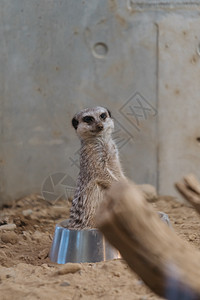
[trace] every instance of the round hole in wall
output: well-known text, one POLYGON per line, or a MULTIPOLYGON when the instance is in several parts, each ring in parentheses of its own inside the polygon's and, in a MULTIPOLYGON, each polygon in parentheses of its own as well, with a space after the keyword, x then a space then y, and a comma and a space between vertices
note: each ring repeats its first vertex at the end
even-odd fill
POLYGON ((107 55, 108 51, 108 47, 105 43, 101 42, 96 43, 93 47, 93 53, 95 57, 99 58, 103 58, 107 55))
POLYGON ((199 144, 200 142, 200 137, 197 137, 196 139, 199 144))

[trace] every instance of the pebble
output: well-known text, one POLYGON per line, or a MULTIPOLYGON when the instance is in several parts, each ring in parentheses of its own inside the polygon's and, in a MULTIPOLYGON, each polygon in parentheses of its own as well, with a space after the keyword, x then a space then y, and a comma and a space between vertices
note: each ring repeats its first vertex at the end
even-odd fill
POLYGON ((8 223, 10 224, 2 225, 0 227, 0 231, 4 231, 2 230, 9 231, 14 231, 16 229, 16 225, 12 223, 8 223))
POLYGON ((194 232, 194 234, 189 235, 189 241, 194 241, 197 237, 197 236, 194 232))
POLYGON ((44 238, 44 233, 43 235, 40 231, 36 230, 31 237, 32 239, 33 240, 38 242, 42 241, 40 240, 44 238))
POLYGON ((177 221, 176 219, 174 223, 177 224, 183 224, 183 220, 181 219, 177 219, 177 221))
POLYGON ((180 203, 172 203, 171 206, 173 208, 179 208, 180 207, 180 203))
POLYGON ((22 232, 23 236, 23 239, 29 241, 31 241, 31 237, 30 233, 29 233, 25 231, 22 232))
POLYGON ((67 264, 56 272, 56 275, 64 275, 70 273, 75 273, 79 271, 80 269, 81 271, 81 265, 77 263, 67 263, 67 264))
POLYGON ((15 244, 18 242, 18 237, 16 233, 12 232, 6 232, 1 234, 1 239, 4 243, 8 243, 15 244))
POLYGON ((27 217, 28 216, 29 216, 34 212, 30 209, 26 209, 28 210, 23 210, 22 212, 23 216, 27 217))
POLYGON ((53 263, 48 263, 48 265, 47 263, 48 267, 53 268, 55 268, 55 264, 53 263))
POLYGON ((39 252, 38 257, 40 259, 44 259, 48 257, 49 249, 43 249, 43 250, 39 252))
POLYGON ((70 283, 65 281, 66 282, 63 282, 59 285, 65 287, 66 286, 70 286, 70 283))
POLYGON ((1 216, 0 219, 0 226, 3 225, 8 224, 8 218, 6 217, 1 216))
POLYGON ((120 273, 118 272, 113 272, 113 275, 117 277, 120 277, 120 273))

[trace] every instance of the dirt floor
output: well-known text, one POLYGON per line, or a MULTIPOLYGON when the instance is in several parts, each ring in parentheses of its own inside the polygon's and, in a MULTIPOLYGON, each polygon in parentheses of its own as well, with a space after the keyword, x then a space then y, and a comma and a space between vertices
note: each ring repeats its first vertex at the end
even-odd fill
MULTIPOLYGON (((144 284, 129 268, 123 260, 115 260, 106 262, 77 264, 75 272, 71 274, 70 265, 60 265, 52 263, 48 258, 48 254, 52 241, 55 225, 57 223, 69 216, 69 211, 70 203, 65 201, 57 202, 55 206, 50 205, 39 197, 32 195, 23 199, 14 202, 12 206, 3 208, 0 212, 0 296, 1 300, 14 299, 58 299, 62 300, 73 299, 104 299, 108 300, 115 299, 138 299, 142 300, 153 299, 161 299, 152 293, 144 284), (61 268, 63 272, 58 272, 61 268)), ((198 249, 200 249, 199 219, 195 211, 191 208, 176 202, 170 197, 160 197, 156 204, 152 204, 155 208, 168 214, 172 225, 177 234, 192 244, 198 249)))

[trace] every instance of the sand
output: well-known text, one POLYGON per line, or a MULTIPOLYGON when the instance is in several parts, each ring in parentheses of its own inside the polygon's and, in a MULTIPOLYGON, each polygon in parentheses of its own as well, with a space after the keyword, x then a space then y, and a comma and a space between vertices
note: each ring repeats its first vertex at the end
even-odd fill
MULTIPOLYGON (((18 201, 15 201, 11 207, 4 207, 0 212, 0 294, 2 300, 13 299, 58 299, 62 300, 73 299, 104 299, 108 300, 115 299, 138 299, 142 300, 153 299, 161 299, 150 291, 138 277, 129 268, 123 260, 115 260, 106 262, 77 264, 73 267, 69 265, 59 265, 51 262, 48 257, 48 254, 52 241, 55 225, 62 220, 68 218, 70 203, 64 200, 60 200, 57 204, 53 206, 49 204, 36 195, 32 195, 18 201)), ((181 238, 188 241, 200 250, 199 218, 195 211, 191 208, 179 203, 175 202, 173 197, 165 197, 159 197, 158 202, 152 204, 155 208, 168 214, 173 228, 181 238)))

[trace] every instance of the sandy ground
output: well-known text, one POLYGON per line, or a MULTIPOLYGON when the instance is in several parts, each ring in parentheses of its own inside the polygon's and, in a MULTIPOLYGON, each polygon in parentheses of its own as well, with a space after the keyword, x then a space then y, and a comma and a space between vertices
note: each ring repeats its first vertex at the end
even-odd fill
MULTIPOLYGON (((115 299, 138 299, 142 300, 153 299, 161 299, 152 293, 134 273, 129 268, 123 260, 116 260, 105 262, 89 264, 87 263, 76 265, 75 273, 71 273, 72 271, 69 264, 63 265, 58 265, 51 262, 48 257, 48 252, 50 248, 54 232, 55 224, 69 216, 69 211, 70 203, 65 201, 61 201, 54 206, 50 205, 36 196, 33 195, 14 202, 12 206, 3 208, 0 212, 0 296, 1 300, 14 299, 66 299, 104 299, 108 300, 115 299), (10 230, 3 230, 5 224, 16 224, 16 229, 11 226, 10 230), (60 276, 59 273, 65 273, 60 276), (63 272, 59 272, 62 268, 63 272)), ((160 197, 156 204, 152 204, 155 208, 168 214, 172 225, 177 234, 194 245, 198 249, 200 249, 199 219, 195 211, 191 208, 176 202, 170 197, 160 197)))

